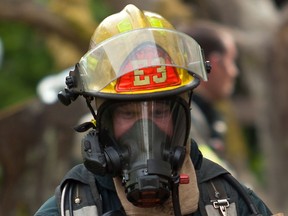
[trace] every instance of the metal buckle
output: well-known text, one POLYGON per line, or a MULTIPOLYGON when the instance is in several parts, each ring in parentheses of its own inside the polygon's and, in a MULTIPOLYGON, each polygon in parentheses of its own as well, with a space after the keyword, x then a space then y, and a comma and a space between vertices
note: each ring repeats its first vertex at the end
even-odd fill
POLYGON ((215 209, 219 209, 219 210, 222 215, 223 216, 227 216, 227 209, 229 206, 229 201, 226 199, 219 199, 217 200, 213 200, 211 201, 213 205, 213 206, 215 209))

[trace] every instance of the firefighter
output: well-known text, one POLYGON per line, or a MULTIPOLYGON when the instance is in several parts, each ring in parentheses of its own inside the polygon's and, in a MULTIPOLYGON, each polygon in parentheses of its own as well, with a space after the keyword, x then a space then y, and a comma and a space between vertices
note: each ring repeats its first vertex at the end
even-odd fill
POLYGON ((75 129, 82 132, 86 131, 81 146, 83 162, 70 170, 57 188, 55 194, 42 205, 35 215, 156 215, 272 215, 269 209, 254 193, 241 185, 222 167, 202 157, 197 145, 189 135, 191 122, 190 106, 193 89, 197 87, 201 79, 207 82, 207 72, 211 67, 204 59, 202 49, 193 38, 174 29, 168 21, 158 14, 140 10, 133 5, 127 5, 122 11, 104 19, 96 29, 91 39, 90 49, 79 61, 66 79, 67 88, 58 95, 61 102, 67 105, 80 96, 84 97, 94 118, 91 122, 81 124, 75 129))

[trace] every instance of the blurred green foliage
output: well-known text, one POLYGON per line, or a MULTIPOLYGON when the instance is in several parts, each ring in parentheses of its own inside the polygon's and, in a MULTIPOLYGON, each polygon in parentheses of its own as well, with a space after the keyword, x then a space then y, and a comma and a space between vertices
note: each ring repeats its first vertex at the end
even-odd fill
POLYGON ((42 36, 36 31, 30 27, 20 23, 7 22, 1 21, 0 24, 0 36, 2 40, 4 49, 2 65, 0 69, 0 109, 26 99, 32 96, 36 95, 36 87, 39 80, 46 75, 50 73, 55 69, 54 67, 53 58, 49 52, 45 44, 45 37, 42 36))
POLYGON ((89 4, 93 18, 97 21, 101 21, 105 18, 113 13, 112 9, 111 9, 109 4, 106 3, 106 1, 100 0, 90 0, 89 3, 89 4))
MULTIPOLYGON (((41 35, 37 30, 20 22, 2 21, 0 23, 0 37, 2 41, 4 50, 2 66, 0 66, 0 109, 27 99, 36 95, 36 86, 40 79, 49 74, 57 72, 56 64, 53 60, 53 57, 45 43, 45 35, 41 35)), ((89 7, 95 20, 101 21, 112 12, 108 5, 103 0, 89 0, 89 7)), ((44 4, 47 1, 43 1, 44 4)))

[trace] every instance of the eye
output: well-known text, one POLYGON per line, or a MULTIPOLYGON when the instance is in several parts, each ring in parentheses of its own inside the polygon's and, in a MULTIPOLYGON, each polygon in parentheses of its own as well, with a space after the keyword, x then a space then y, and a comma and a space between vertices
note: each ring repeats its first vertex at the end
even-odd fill
POLYGON ((125 111, 123 111, 120 113, 123 118, 130 119, 135 117, 136 115, 137 114, 133 111, 127 110, 125 111))
POLYGON ((115 115, 120 118, 125 119, 130 119, 135 118, 137 114, 135 110, 130 108, 128 107, 130 106, 123 106, 118 108, 117 108, 115 112, 115 115))
POLYGON ((153 112, 153 116, 157 118, 164 118, 170 116, 170 109, 169 107, 165 105, 166 106, 157 106, 153 112))

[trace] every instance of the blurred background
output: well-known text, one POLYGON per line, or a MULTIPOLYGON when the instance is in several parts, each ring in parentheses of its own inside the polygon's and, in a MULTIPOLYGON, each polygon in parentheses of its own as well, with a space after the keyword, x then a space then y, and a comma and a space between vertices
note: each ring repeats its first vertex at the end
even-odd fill
POLYGON ((231 30, 236 39, 239 50, 238 66, 241 72, 237 82, 236 90, 232 98, 218 107, 226 113, 226 117, 231 124, 227 139, 230 143, 227 147, 226 158, 235 167, 240 179, 252 187, 275 212, 288 212, 288 174, 286 166, 288 161, 288 72, 288 9, 284 0, 144 0, 127 1, 112 0, 68 0, 64 1, 52 0, 0 0, 0 215, 13 216, 25 216, 32 215, 46 199, 53 195, 55 188, 63 176, 76 162, 75 150, 80 152, 79 136, 72 129, 88 111, 83 100, 78 100, 67 108, 56 100, 57 92, 64 87, 65 77, 70 67, 75 65, 88 48, 90 38, 99 22, 109 15, 122 10, 125 5, 132 3, 142 9, 157 12, 164 16, 176 27, 202 20, 206 20, 223 25, 231 30))

